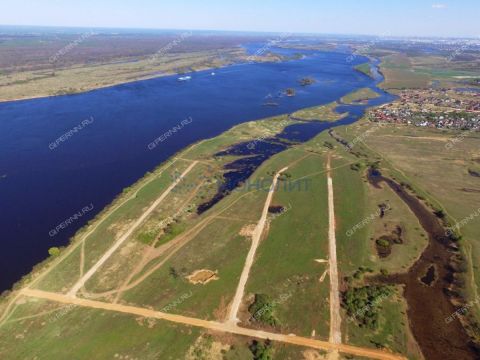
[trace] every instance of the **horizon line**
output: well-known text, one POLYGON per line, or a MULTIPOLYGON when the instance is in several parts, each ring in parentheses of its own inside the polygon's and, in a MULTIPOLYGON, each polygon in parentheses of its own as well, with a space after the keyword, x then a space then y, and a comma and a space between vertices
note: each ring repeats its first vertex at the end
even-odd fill
POLYGON ((454 35, 448 36, 422 35, 390 35, 386 36, 382 34, 337 33, 319 32, 307 32, 285 31, 269 31, 247 30, 235 30, 213 29, 162 28, 144 27, 118 27, 96 26, 74 26, 52 25, 35 25, 13 24, 0 24, 0 27, 14 27, 37 28, 77 29, 93 29, 116 30, 126 30, 175 31, 173 32, 182 31, 205 32, 242 33, 255 35, 266 34, 290 34, 300 36, 317 36, 366 37, 373 37, 384 38, 385 40, 392 39, 412 39, 416 38, 423 39, 478 39, 478 36, 458 36, 454 35))

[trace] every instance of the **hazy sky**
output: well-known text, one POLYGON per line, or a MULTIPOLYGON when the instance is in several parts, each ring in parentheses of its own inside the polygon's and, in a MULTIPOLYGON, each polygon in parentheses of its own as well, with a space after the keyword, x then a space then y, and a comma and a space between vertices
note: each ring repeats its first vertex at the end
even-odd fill
POLYGON ((480 0, 431 1, 421 0, 240 0, 236 1, 222 0, 0 0, 0 24, 9 25, 24 25, 156 28, 261 31, 390 35, 449 36, 465 36, 480 37, 480 0))

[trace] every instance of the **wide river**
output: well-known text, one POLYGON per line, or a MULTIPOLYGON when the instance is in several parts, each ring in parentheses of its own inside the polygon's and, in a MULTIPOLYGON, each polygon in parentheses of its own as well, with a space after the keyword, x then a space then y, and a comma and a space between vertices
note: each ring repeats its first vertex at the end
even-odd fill
MULTIPOLYGON (((0 103, 0 246, 0 291, 9 288, 39 262, 46 258, 49 247, 67 245, 70 237, 107 205, 124 189, 179 150, 199 140, 216 136, 239 123, 294 111, 298 109, 331 102, 350 92, 363 87, 375 87, 379 79, 375 80, 354 70, 354 65, 366 62, 366 58, 335 52, 311 52, 305 58, 278 63, 248 64, 235 65, 220 69, 192 73, 190 81, 177 81, 178 76, 161 77, 73 95, 0 103), (153 140, 183 121, 185 125, 181 130, 151 150, 147 147, 153 140), (318 82, 303 88, 297 81, 304 77, 314 77, 318 82), (279 93, 290 87, 297 88, 296 97, 278 97, 279 93), (77 219, 66 225, 65 220, 77 214, 77 219), (275 102, 280 106, 262 106, 266 102, 275 102), (76 127, 76 132, 60 138, 76 127)), ((356 115, 351 121, 356 120, 365 108, 359 105, 356 109, 349 107, 356 115)), ((376 105, 390 98, 382 92, 383 96, 375 101, 376 105)))

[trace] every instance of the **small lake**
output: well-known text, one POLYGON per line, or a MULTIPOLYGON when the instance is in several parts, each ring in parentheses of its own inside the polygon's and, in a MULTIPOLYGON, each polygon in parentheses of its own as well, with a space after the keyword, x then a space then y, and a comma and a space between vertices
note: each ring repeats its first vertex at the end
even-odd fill
MULTIPOLYGON (((279 63, 241 64, 218 69, 187 74, 192 79, 178 82, 178 75, 135 82, 80 94, 4 103, 0 103, 0 194, 1 214, 0 291, 7 289, 46 257, 48 248, 68 244, 68 239, 115 198, 119 193, 179 150, 199 140, 216 136, 235 125, 243 122, 296 111, 302 108, 329 103, 356 89, 375 86, 380 79, 372 79, 354 70, 354 66, 368 60, 359 56, 348 59, 348 54, 337 52, 309 52, 306 58, 279 63), (185 127, 150 150, 148 144, 186 119, 185 127), (51 231, 76 213, 78 219, 55 233, 51 231), (303 88, 297 81, 304 77, 314 77, 318 82, 303 88), (296 88, 296 97, 281 96, 282 91, 289 87, 296 88), (75 128, 76 132, 69 137, 60 137, 75 128), (264 102, 275 102, 279 106, 264 106, 264 102)), ((365 106, 340 106, 340 111, 350 111, 351 116, 340 124, 356 121, 364 113, 365 106)), ((391 98, 382 92, 382 96, 370 104, 379 104, 391 98)), ((299 50, 281 50, 294 56, 299 50)))

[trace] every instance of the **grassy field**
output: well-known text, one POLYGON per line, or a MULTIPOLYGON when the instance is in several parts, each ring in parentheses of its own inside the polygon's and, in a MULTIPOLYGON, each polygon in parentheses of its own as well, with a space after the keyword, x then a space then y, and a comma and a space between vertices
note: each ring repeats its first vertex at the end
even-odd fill
POLYGON ((397 52, 381 57, 380 69, 385 77, 384 81, 381 85, 384 89, 395 90, 393 89, 422 88, 426 88, 436 86, 441 88, 458 87, 466 87, 464 79, 472 79, 479 78, 480 74, 478 65, 479 61, 478 55, 476 55, 476 60, 462 61, 454 58, 450 60, 448 56, 430 55, 409 55, 400 52, 397 52))
MULTIPOLYGON (((247 287, 247 299, 252 299, 255 294, 265 294, 271 299, 280 299, 273 312, 283 332, 307 336, 314 334, 320 338, 327 339, 329 326, 329 279, 319 280, 327 268, 327 264, 314 261, 328 258, 328 248, 327 231, 328 225, 325 165, 325 155, 303 153, 296 151, 295 157, 300 160, 288 169, 292 182, 298 179, 308 180, 308 186, 297 189, 280 188, 274 199, 274 204, 286 208, 284 213, 273 218, 270 224, 268 236, 262 242, 258 250, 258 256, 253 268, 247 287)), ((278 157, 286 157, 291 150, 278 157)), ((283 165, 289 162, 283 160, 283 165)), ((253 321, 253 325, 260 325, 253 321)))
POLYGON ((371 66, 372 65, 368 62, 366 63, 365 63, 355 66, 355 69, 368 76, 372 77, 371 66))
MULTIPOLYGON (((478 321, 480 309, 475 301, 478 297, 479 275, 478 263, 480 254, 478 239, 480 234, 478 211, 480 200, 480 183, 477 174, 479 170, 480 156, 478 145, 480 138, 478 133, 463 133, 454 131, 391 125, 380 127, 366 121, 362 121, 338 132, 349 139, 368 134, 367 130, 374 130, 367 136, 363 136, 363 142, 358 143, 354 149, 357 153, 373 160, 380 160, 382 169, 388 176, 409 184, 417 195, 428 203, 432 209, 443 209, 451 226, 459 223, 458 231, 462 238, 460 242, 465 266, 461 271, 461 294, 467 302, 474 304, 473 309, 466 314, 474 323, 478 321)), ((412 261, 419 252, 425 242, 425 237, 414 222, 409 221, 405 222, 406 214, 397 216, 405 228, 407 241, 403 245, 394 246, 393 251, 404 251, 404 266, 412 261), (409 235, 412 235, 413 244, 408 242, 409 235)), ((385 269, 390 269, 383 259, 380 263, 385 269)), ((392 216, 397 204, 391 212, 392 216)), ((389 264, 394 265, 396 260, 389 264)))
POLYGON ((340 218, 337 222, 337 241, 339 249, 339 264, 345 275, 351 276, 361 267, 368 267, 377 272, 384 269, 394 273, 403 272, 410 267, 422 252, 427 243, 425 232, 420 226, 417 220, 407 207, 390 188, 386 187, 379 189, 375 188, 366 182, 365 177, 366 165, 356 159, 345 154, 346 158, 340 158, 335 161, 335 180, 334 187, 337 195, 335 205, 340 218), (392 246, 392 254, 385 258, 380 258, 376 252, 375 241, 383 235, 387 235, 397 226, 402 227, 403 244, 392 246), (381 219, 379 209, 382 204, 386 205, 385 216, 381 219))
POLYGON ((346 114, 338 114, 335 110, 339 103, 334 102, 329 104, 325 105, 302 109, 293 113, 291 117, 295 118, 312 121, 310 120, 329 121, 335 121, 340 119, 346 114))
POLYGON ((427 74, 421 74, 414 71, 410 60, 405 54, 394 54, 382 58, 382 62, 380 65, 380 69, 385 78, 384 82, 380 85, 385 89, 421 88, 426 88, 431 84, 432 77, 427 74))

